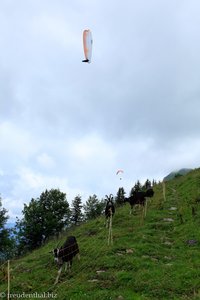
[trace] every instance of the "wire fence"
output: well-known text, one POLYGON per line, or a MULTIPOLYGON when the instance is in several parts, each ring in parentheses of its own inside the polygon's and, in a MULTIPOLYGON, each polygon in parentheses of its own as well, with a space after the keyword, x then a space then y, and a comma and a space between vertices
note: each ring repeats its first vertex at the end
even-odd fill
MULTIPOLYGON (((53 249, 49 249, 50 245, 46 244, 47 253, 38 254, 37 250, 30 254, 29 258, 12 259, 1 264, 0 269, 1 273, 0 278, 4 291, 0 291, 0 299, 2 294, 5 298, 6 295, 9 300, 9 294, 14 290, 20 277, 17 275, 27 271, 28 265, 30 262, 31 274, 37 274, 36 269, 44 270, 44 274, 48 273, 52 276, 48 276, 49 285, 46 289, 41 279, 41 284, 37 289, 42 293, 51 293, 56 291, 64 285, 69 283, 72 275, 64 273, 58 285, 54 284, 55 279, 58 271, 54 262, 53 249), (63 281, 65 275, 67 279, 63 281)), ((92 270, 94 275, 98 271, 103 271, 98 269, 100 268, 105 269, 106 264, 101 264, 101 258, 104 257, 105 253, 111 251, 112 253, 113 245, 113 230, 115 230, 115 221, 113 217, 110 220, 108 228, 106 228, 104 221, 101 222, 97 231, 99 233, 97 237, 96 232, 90 235, 85 233, 85 237, 81 236, 81 243, 78 242, 81 258, 79 263, 77 263, 77 259, 74 260, 74 268, 77 273, 77 275, 81 273, 86 278, 87 270, 92 270)), ((73 249, 77 243, 73 244, 65 247, 60 251, 67 253, 61 256, 64 258, 71 256, 75 253, 77 253, 77 249, 73 249)), ((30 293, 30 286, 26 291, 26 282, 23 283, 24 288, 24 292, 30 293)), ((62 242, 56 243, 55 249, 62 242)), ((76 278, 76 273, 73 272, 73 278, 76 278)), ((127 215, 131 218, 131 215, 127 215)), ((139 214, 137 218, 140 218, 139 214)))
MULTIPOLYGON (((86 273, 86 270, 91 267, 97 269, 98 264, 95 264, 98 260, 104 254, 106 250, 110 249, 107 243, 111 228, 103 227, 103 237, 97 238, 96 235, 90 236, 86 236, 81 242, 86 243, 85 246, 79 245, 81 259, 77 266, 77 259, 74 263, 76 266, 76 270, 81 270, 77 272, 86 273), (92 258, 92 267, 88 262, 88 256, 92 258), (88 247, 88 238, 90 242, 88 247)), ((5 262, 0 265, 0 269, 1 273, 0 278, 0 282, 2 282, 4 287, 4 291, 0 291, 0 296, 9 299, 9 295, 12 291, 12 286, 15 286, 15 283, 18 279, 18 274, 25 272, 27 272, 27 260, 19 262, 21 259, 12 259, 5 262)), ((43 290, 44 293, 48 293, 56 290, 57 286, 53 283, 56 277, 57 270, 56 269, 56 264, 54 263, 53 248, 51 253, 47 253, 39 255, 36 253, 31 254, 30 262, 31 264, 31 270, 30 272, 34 274, 34 271, 38 269, 42 269, 46 272, 52 272, 52 283, 47 289, 43 290), (32 264, 35 259, 34 266, 32 264)), ((73 254, 77 253, 77 249, 73 248, 77 245, 75 243, 60 249, 65 254, 61 256, 64 259, 68 257, 73 256, 73 254)), ((65 284, 69 281, 69 277, 68 279, 59 283, 59 287, 65 284)), ((44 289, 42 283, 40 290, 44 289)), ((31 292, 28 290, 24 292, 31 292)), ((26 286, 25 282, 23 286, 26 286)))

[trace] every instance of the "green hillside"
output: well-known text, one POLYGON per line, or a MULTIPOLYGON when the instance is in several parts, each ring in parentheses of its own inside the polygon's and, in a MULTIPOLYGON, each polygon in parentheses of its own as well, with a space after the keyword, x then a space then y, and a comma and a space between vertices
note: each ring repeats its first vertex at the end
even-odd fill
MULTIPOLYGON (((113 221, 113 245, 107 244, 108 230, 104 226, 104 216, 82 225, 69 232, 65 232, 58 241, 52 240, 39 249, 20 259, 10 262, 11 294, 20 294, 29 299, 38 299, 45 295, 47 299, 72 300, 103 300, 114 299, 118 300, 175 299, 200 299, 200 174, 200 169, 196 169, 184 176, 179 177, 166 183, 166 198, 164 202, 162 183, 154 187, 155 193, 153 198, 148 202, 147 217, 143 220, 139 208, 133 215, 129 215, 130 207, 128 203, 122 207, 117 209, 113 221), (76 235, 80 250, 81 260, 74 259, 71 275, 63 270, 58 284, 54 286, 53 284, 57 274, 57 268, 49 251, 53 249, 59 241, 63 242, 68 234, 76 235)), ((1 266, 0 283, 0 295, 6 296, 7 288, 6 263, 1 266)))
POLYGON ((192 171, 192 169, 186 168, 182 168, 182 169, 174 171, 169 174, 165 177, 164 176, 164 181, 166 181, 174 179, 176 177, 185 175, 190 172, 192 171))

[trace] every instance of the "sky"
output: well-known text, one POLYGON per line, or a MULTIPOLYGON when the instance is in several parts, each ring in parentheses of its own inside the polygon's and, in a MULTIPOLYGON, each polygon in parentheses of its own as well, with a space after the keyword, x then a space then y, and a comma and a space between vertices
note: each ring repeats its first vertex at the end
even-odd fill
POLYGON ((137 180, 143 183, 147 179, 162 180, 169 172, 183 168, 198 168, 200 164, 200 118, 200 42, 199 38, 200 20, 199 16, 200 4, 199 0, 122 0, 75 0, 71 1, 59 0, 0 0, 0 194, 3 206, 7 209, 11 222, 15 221, 16 216, 20 217, 25 203, 29 203, 32 198, 38 198, 43 191, 58 188, 65 193, 69 204, 79 194, 84 204, 90 195, 96 194, 99 199, 110 193, 116 194, 119 188, 123 186, 128 195, 137 180), (92 63, 81 63, 84 58, 82 38, 83 29, 90 29, 93 37, 92 63), (124 170, 121 180, 116 174, 118 169, 124 170))

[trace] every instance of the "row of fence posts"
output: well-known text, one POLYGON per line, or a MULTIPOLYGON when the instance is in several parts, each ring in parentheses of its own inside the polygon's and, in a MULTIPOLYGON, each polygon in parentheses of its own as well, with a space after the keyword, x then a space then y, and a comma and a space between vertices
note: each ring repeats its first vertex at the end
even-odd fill
MULTIPOLYGON (((10 298, 10 260, 8 260, 7 265, 7 299, 9 300, 10 298)), ((108 245, 113 244, 112 226, 112 212, 111 214, 108 225, 109 225, 108 230, 109 228, 108 237, 108 245)), ((163 196, 165 202, 166 199, 166 191, 165 184, 164 180, 162 184, 163 186, 163 196)))

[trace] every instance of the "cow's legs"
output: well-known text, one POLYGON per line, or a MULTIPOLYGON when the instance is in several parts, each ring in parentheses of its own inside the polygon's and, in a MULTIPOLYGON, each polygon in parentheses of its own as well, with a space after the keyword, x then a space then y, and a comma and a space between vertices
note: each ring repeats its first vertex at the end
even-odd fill
POLYGON ((146 217, 147 211, 147 201, 145 201, 144 206, 144 217, 146 217))
POLYGON ((133 214, 134 212, 134 205, 131 205, 130 214, 133 214))
POLYGON ((68 268, 69 274, 71 272, 72 262, 72 260, 68 262, 68 268))
POLYGON ((58 274, 54 283, 55 284, 57 284, 61 273, 62 271, 62 265, 58 271, 58 274))
POLYGON ((110 217, 107 217, 105 221, 106 228, 109 228, 109 225, 110 217))
POLYGON ((67 271, 68 267, 68 262, 65 262, 65 271, 67 271))

